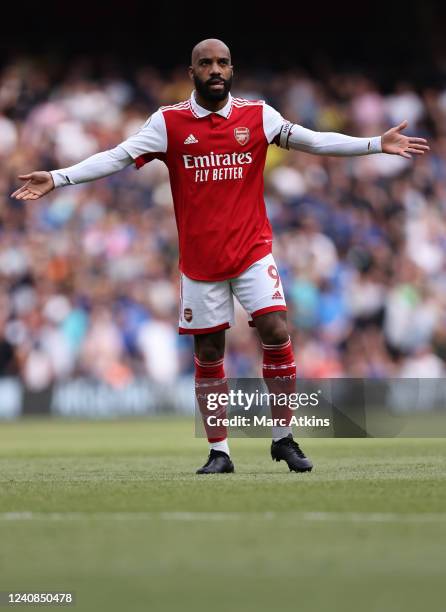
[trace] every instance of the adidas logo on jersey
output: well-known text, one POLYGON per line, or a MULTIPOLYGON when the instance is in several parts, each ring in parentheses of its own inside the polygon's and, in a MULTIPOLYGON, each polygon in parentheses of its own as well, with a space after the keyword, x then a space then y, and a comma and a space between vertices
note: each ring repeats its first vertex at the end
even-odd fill
POLYGON ((283 299, 282 295, 281 295, 280 291, 277 291, 273 294, 272 299, 283 299))
POLYGON ((184 144, 191 144, 198 143, 198 141, 193 134, 191 134, 184 140, 184 144))

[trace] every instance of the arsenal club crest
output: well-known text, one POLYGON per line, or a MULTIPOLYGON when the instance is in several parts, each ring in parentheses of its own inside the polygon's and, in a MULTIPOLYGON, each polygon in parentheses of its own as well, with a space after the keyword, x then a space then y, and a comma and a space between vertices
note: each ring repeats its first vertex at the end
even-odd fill
POLYGON ((184 318, 187 322, 191 322, 193 317, 192 309, 190 308, 185 308, 183 313, 184 317, 184 318))
POLYGON ((247 144, 249 140, 250 136, 250 132, 248 128, 246 127, 238 127, 234 129, 234 134, 235 138, 240 145, 243 146, 247 144))

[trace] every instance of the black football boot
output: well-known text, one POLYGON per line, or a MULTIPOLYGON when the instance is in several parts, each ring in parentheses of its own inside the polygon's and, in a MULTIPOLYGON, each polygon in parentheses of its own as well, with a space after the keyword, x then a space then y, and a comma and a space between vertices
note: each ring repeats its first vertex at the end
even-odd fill
POLYGON ((234 466, 229 456, 225 452, 211 449, 208 460, 204 466, 197 470, 196 474, 206 474, 229 473, 234 473, 234 466))
POLYGON ((275 442, 273 440, 271 447, 271 455, 272 459, 278 462, 282 460, 286 461, 290 471, 301 472, 308 472, 312 470, 313 465, 310 459, 308 459, 293 438, 292 434, 288 434, 288 436, 275 442))

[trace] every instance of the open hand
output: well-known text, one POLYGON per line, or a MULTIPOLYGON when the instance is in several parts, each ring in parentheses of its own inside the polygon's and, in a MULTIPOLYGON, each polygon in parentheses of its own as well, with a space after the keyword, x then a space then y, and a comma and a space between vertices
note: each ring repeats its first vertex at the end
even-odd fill
POLYGON ((35 171, 28 174, 18 176, 19 180, 26 181, 24 185, 10 195, 11 197, 20 200, 36 200, 44 195, 54 189, 54 184, 52 176, 49 172, 43 171, 35 171))
POLYGON ((412 158, 412 154, 421 155, 430 150, 426 139, 422 138, 407 136, 399 133, 406 128, 408 124, 407 119, 397 126, 390 129, 382 135, 381 139, 382 147, 382 151, 385 153, 399 155, 408 159, 412 158))

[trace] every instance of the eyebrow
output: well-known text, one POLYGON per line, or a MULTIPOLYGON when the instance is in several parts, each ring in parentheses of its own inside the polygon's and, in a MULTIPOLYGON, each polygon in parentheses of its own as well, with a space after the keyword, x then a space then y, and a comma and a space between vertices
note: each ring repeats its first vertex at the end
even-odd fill
MULTIPOLYGON (((200 62, 206 60, 210 61, 213 59, 210 57, 203 56, 205 57, 199 57, 197 61, 200 62)), ((230 61, 230 58, 227 56, 223 56, 225 57, 219 57, 217 58, 218 60, 219 61, 223 60, 230 61)))

